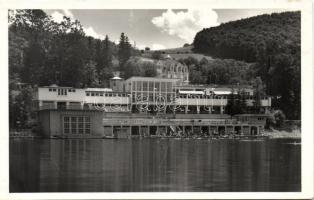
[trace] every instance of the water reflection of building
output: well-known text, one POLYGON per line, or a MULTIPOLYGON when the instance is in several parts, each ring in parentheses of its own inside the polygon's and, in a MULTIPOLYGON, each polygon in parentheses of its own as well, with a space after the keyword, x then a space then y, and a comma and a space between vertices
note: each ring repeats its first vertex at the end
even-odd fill
POLYGON ((238 115, 231 119, 226 113, 226 108, 231 94, 237 95, 240 91, 250 113, 254 103, 254 89, 250 86, 189 85, 189 74, 187 66, 170 59, 157 61, 157 77, 132 77, 126 80, 120 79, 118 71, 110 81, 110 88, 81 88, 61 87, 54 85, 38 88, 34 95, 34 109, 39 110, 39 120, 43 129, 47 136, 73 136, 85 135, 126 137, 134 135, 157 135, 180 131, 185 134, 191 131, 205 132, 209 134, 236 132, 246 134, 259 134, 263 128, 268 111, 271 106, 271 98, 266 96, 260 98, 260 111, 264 114, 250 114, 238 115), (85 128, 90 126, 90 132, 85 128))

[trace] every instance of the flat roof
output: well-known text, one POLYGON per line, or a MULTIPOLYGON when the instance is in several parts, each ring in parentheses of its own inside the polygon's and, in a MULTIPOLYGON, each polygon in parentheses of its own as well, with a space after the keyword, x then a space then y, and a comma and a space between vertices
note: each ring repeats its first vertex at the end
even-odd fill
POLYGON ((100 91, 104 92, 111 91, 113 90, 110 88, 87 88, 84 90, 89 91, 93 91, 91 92, 96 91, 94 92, 100 91))
POLYGON ((80 88, 66 87, 54 85, 50 85, 52 86, 42 86, 37 88, 57 88, 70 89, 80 89, 80 88))
POLYGON ((180 89, 179 94, 195 94, 204 95, 204 92, 202 91, 187 91, 181 90, 180 89))
POLYGON ((135 81, 133 80, 140 81, 156 81, 167 82, 171 81, 172 82, 176 82, 180 80, 180 79, 171 78, 167 78, 151 77, 145 77, 133 76, 126 80, 126 82, 131 81, 135 81))

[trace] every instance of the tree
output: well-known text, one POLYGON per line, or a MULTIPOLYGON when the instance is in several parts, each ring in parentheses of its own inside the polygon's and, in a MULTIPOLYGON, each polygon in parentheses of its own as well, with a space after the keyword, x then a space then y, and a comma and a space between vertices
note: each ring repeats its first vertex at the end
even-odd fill
POLYGON ((127 36, 126 37, 124 33, 121 33, 120 40, 118 47, 119 48, 118 53, 118 55, 120 67, 122 70, 124 66, 127 61, 131 56, 131 45, 127 36))
POLYGON ((259 113, 261 108, 261 100, 263 95, 264 97, 264 94, 265 96, 263 83, 260 77, 257 77, 254 81, 253 85, 254 89, 254 95, 253 106, 253 110, 255 113, 259 113))
POLYGON ((104 63, 104 67, 109 68, 113 67, 112 66, 112 50, 110 46, 110 41, 108 35, 106 35, 104 42, 103 53, 104 63))
POLYGON ((272 112, 268 117, 266 121, 266 127, 268 128, 273 127, 277 127, 277 128, 282 126, 286 117, 282 111, 280 110, 276 110, 272 112))
POLYGON ((33 91, 29 88, 25 88, 20 91, 19 92, 17 96, 13 96, 12 92, 10 90, 9 95, 9 120, 10 128, 27 128, 29 119, 31 118, 32 92, 33 91))
POLYGON ((152 54, 152 58, 157 60, 161 59, 162 55, 161 57, 161 52, 159 51, 154 51, 152 54))
POLYGON ((92 61, 89 61, 84 67, 84 74, 85 79, 83 85, 86 87, 97 87, 99 82, 98 81, 98 77, 96 63, 92 61))
POLYGON ((236 114, 237 114, 236 103, 236 101, 234 93, 234 89, 232 88, 231 94, 228 96, 228 100, 227 104, 225 108, 226 113, 232 116, 236 114))

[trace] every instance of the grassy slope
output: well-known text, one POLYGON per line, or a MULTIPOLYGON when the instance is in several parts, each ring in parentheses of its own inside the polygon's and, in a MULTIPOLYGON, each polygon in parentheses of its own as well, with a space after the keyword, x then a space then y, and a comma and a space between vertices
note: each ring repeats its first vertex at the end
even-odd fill
MULTIPOLYGON (((166 56, 169 54, 172 58, 176 60, 183 59, 190 57, 193 57, 199 61, 204 58, 209 59, 207 60, 212 60, 213 58, 209 56, 204 55, 199 53, 194 53, 192 50, 193 46, 192 45, 187 47, 181 47, 168 49, 158 50, 163 54, 161 55, 166 56)), ((151 54, 155 51, 148 51, 141 55, 144 57, 151 57, 151 54)))

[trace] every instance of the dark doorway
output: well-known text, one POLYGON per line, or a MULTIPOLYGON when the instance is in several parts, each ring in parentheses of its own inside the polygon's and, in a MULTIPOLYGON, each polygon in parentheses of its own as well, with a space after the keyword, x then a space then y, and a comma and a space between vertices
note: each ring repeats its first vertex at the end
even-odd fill
POLYGON ((251 128, 251 132, 250 130, 251 135, 257 135, 257 127, 253 126, 251 128))
POLYGON ((156 135, 157 129, 157 127, 155 126, 151 126, 150 129, 149 133, 151 134, 149 135, 156 135))
POLYGON ((240 135, 242 131, 240 126, 235 126, 235 134, 240 135))
POLYGON ((201 130, 202 135, 207 135, 205 136, 209 135, 209 127, 207 126, 203 126, 202 125, 201 130))
POLYGON ((220 135, 224 135, 225 133, 225 127, 223 126, 219 126, 218 129, 218 134, 220 135))
POLYGON ((66 110, 66 102, 57 102, 57 109, 60 110, 66 110))
POLYGON ((132 126, 131 129, 131 135, 139 135, 139 127, 137 126, 132 126))

